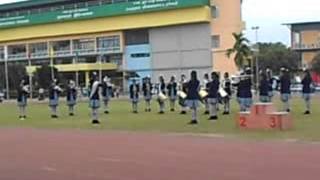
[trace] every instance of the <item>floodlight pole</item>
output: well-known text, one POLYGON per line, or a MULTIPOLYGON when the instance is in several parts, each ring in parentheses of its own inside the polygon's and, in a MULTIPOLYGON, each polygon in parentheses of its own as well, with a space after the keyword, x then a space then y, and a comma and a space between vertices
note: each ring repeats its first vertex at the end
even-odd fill
POLYGON ((256 88, 258 91, 259 83, 259 61, 258 57, 259 49, 258 40, 259 42, 258 37, 258 32, 260 28, 259 26, 254 26, 256 27, 252 27, 252 30, 256 31, 255 32, 255 37, 257 52, 255 58, 256 58, 255 62, 256 66, 256 88))

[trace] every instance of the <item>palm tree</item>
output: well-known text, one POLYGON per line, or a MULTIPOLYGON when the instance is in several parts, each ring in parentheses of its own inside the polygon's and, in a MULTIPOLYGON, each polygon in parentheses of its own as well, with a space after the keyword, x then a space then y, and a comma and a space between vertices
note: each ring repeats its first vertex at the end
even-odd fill
POLYGON ((235 54, 234 60, 237 66, 241 69, 246 64, 244 63, 248 63, 249 59, 252 54, 252 52, 248 44, 249 44, 249 40, 246 38, 245 38, 243 33, 238 33, 240 34, 234 33, 233 32, 233 36, 235 40, 235 43, 233 47, 227 50, 226 56, 230 59, 231 55, 235 54))

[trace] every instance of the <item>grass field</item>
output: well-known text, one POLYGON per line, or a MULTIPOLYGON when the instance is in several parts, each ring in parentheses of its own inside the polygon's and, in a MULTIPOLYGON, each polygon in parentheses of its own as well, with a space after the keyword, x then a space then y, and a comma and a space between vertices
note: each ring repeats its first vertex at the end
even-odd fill
MULTIPOLYGON (((12 128, 26 127, 46 129, 81 129, 105 131, 115 130, 120 131, 126 131, 178 133, 200 133, 221 134, 225 136, 264 139, 295 139, 313 141, 320 141, 320 111, 317 110, 320 106, 320 102, 317 97, 313 102, 312 116, 303 116, 304 108, 303 101, 299 98, 295 98, 292 103, 292 106, 295 128, 289 131, 284 132, 276 131, 248 131, 240 130, 235 127, 235 114, 238 110, 238 105, 233 102, 232 109, 232 114, 228 116, 219 115, 219 121, 214 123, 208 121, 206 115, 203 115, 203 109, 199 112, 200 116, 200 124, 196 126, 186 125, 191 118, 190 113, 186 115, 181 115, 176 112, 167 112, 163 115, 158 115, 157 110, 158 106, 154 101, 153 106, 153 112, 149 113, 144 112, 144 103, 140 102, 140 114, 131 114, 131 106, 129 102, 125 100, 113 100, 111 103, 111 114, 105 115, 101 111, 100 118, 103 123, 100 127, 93 127, 90 123, 90 111, 86 102, 79 103, 76 110, 76 116, 72 117, 68 117, 67 108, 64 102, 60 104, 59 111, 60 116, 58 120, 54 120, 50 118, 49 109, 46 103, 29 103, 28 110, 28 119, 25 121, 18 120, 18 110, 15 103, 0 104, 0 127, 5 128, 12 128)), ((279 106, 279 102, 275 103, 279 106)))

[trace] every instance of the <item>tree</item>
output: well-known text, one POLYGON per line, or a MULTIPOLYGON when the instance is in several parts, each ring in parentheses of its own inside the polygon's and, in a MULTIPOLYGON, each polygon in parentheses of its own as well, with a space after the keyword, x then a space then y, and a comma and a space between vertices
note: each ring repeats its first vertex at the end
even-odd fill
POLYGON ((289 69, 293 71, 301 69, 300 68, 301 64, 300 57, 298 53, 293 51, 285 45, 281 43, 260 43, 258 44, 259 48, 258 59, 259 63, 259 67, 260 69, 264 69, 268 68, 272 70, 273 72, 278 73, 279 73, 281 67, 284 67, 289 69))
POLYGON ((244 67, 244 65, 249 63, 249 58, 251 57, 252 53, 252 52, 248 44, 249 44, 249 40, 245 38, 243 33, 238 33, 240 34, 234 33, 233 34, 233 35, 235 42, 234 46, 230 49, 228 49, 226 54, 229 59, 233 54, 235 55, 234 60, 238 68, 240 68, 240 69, 244 67))
POLYGON ((314 58, 312 62, 312 70, 317 73, 320 74, 320 53, 318 54, 314 57, 314 58))
MULTIPOLYGON (((39 69, 38 67, 35 73, 35 79, 38 83, 39 88, 48 88, 50 85, 52 81, 51 75, 51 71, 52 71, 51 67, 47 65, 42 65, 39 69)), ((57 77, 58 71, 55 67, 53 70, 56 76, 55 78, 59 79, 58 75, 57 77)))

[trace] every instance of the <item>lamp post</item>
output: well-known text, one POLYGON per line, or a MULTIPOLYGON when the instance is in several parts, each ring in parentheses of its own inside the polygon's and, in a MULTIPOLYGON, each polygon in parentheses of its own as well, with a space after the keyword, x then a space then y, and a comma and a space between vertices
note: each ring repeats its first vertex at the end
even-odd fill
POLYGON ((258 55, 259 51, 258 38, 258 32, 260 28, 259 26, 255 26, 251 28, 253 29, 251 30, 255 31, 255 46, 256 52, 255 59, 255 63, 256 69, 255 67, 256 75, 256 88, 258 91, 259 83, 259 62, 258 55))

